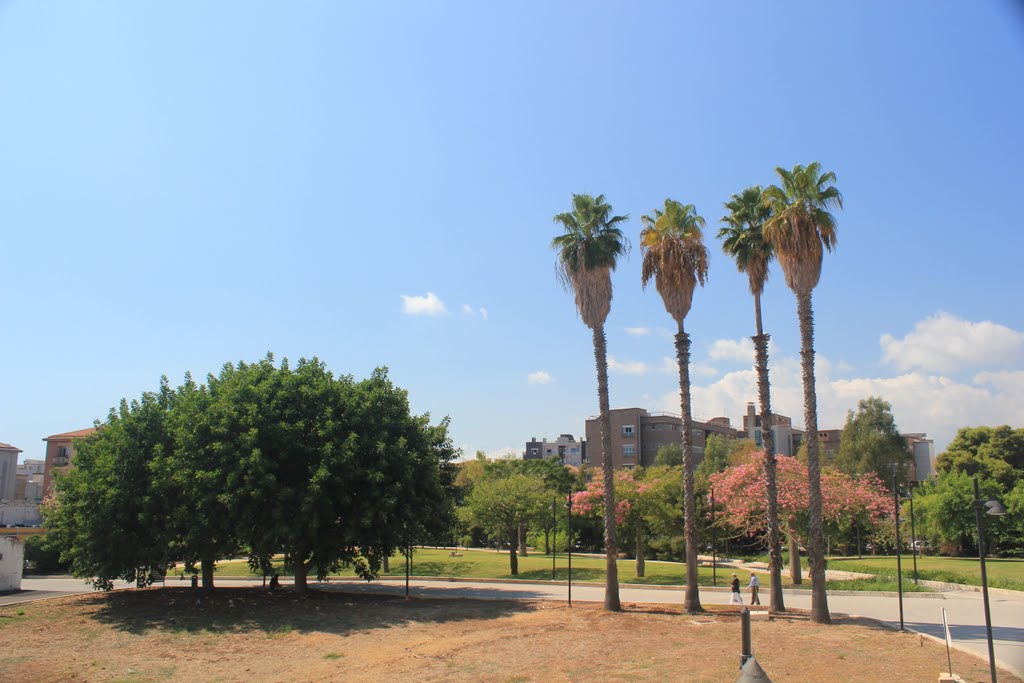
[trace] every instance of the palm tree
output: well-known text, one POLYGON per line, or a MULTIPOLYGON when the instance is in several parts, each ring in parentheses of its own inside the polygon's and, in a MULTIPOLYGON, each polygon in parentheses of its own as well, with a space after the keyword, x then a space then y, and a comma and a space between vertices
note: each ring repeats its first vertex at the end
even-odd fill
POLYGON ((684 330, 684 320, 691 307, 693 293, 698 282, 703 286, 708 273, 708 254, 703 242, 704 219, 697 214, 693 205, 685 205, 666 198, 663 211, 656 209, 652 214, 641 217, 645 226, 641 233, 642 267, 642 284, 645 289, 652 277, 668 312, 678 324, 675 342, 680 381, 684 485, 684 499, 687 579, 684 609, 690 613, 702 611, 699 595, 697 559, 698 545, 694 488, 694 468, 691 425, 689 362, 689 336, 684 330))
POLYGON ((613 216, 611 207, 602 195, 573 194, 571 211, 554 215, 554 221, 564 227, 565 233, 552 239, 552 247, 558 252, 557 271, 564 288, 574 292, 577 309, 585 325, 592 330, 598 385, 598 394, 602 437, 606 566, 605 610, 621 611, 617 573, 618 546, 616 536, 613 468, 607 366, 607 354, 604 324, 609 313, 612 297, 611 272, 615 267, 618 258, 629 251, 628 241, 617 226, 627 220, 628 216, 613 216))
POLYGON ((809 488, 809 561, 811 565, 812 595, 811 619, 818 623, 830 623, 825 586, 819 449, 817 423, 814 367, 812 291, 819 281, 824 250, 831 251, 836 244, 836 220, 829 210, 835 207, 842 208, 842 196, 834 185, 837 176, 832 172, 821 173, 821 164, 814 162, 807 166, 797 165, 790 172, 780 167, 776 169, 782 186, 769 186, 763 193, 765 204, 773 212, 764 229, 765 238, 772 244, 783 270, 787 285, 796 295, 800 330, 809 488))
POLYGON ((723 239, 723 251, 735 260, 738 270, 748 276, 750 290, 754 299, 756 334, 752 339, 754 345, 764 450, 763 467, 766 485, 766 500, 770 563, 770 610, 780 612, 785 611, 782 587, 781 544, 778 509, 778 492, 776 476, 776 452, 772 430, 773 420, 771 412, 767 349, 769 338, 763 331, 760 299, 769 273, 769 263, 775 257, 771 246, 763 237, 763 225, 771 216, 770 209, 764 204, 760 185, 747 188, 724 204, 729 213, 720 220, 727 225, 719 230, 718 237, 723 239))

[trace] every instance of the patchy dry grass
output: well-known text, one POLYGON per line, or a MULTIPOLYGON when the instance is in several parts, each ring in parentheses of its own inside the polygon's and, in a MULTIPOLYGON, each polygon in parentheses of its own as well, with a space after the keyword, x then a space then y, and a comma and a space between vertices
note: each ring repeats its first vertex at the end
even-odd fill
MULTIPOLYGON (((567 608, 564 603, 412 599, 327 592, 300 599, 287 589, 272 594, 256 588, 219 589, 198 603, 187 589, 169 588, 68 597, 0 609, 0 680, 24 681, 309 680, 450 681, 733 680, 738 676, 739 621, 734 607, 714 606, 715 611, 698 617, 683 616, 675 606, 628 605, 623 613, 605 613, 597 604, 567 608)), ((753 637, 755 655, 774 681, 933 681, 946 666, 943 647, 912 634, 899 634, 863 620, 839 619, 830 627, 819 627, 797 617, 769 622, 754 620, 753 637)), ((983 680, 988 672, 983 661, 954 652, 954 668, 968 680, 983 680)), ((1006 673, 1000 680, 1021 682, 1006 673)))

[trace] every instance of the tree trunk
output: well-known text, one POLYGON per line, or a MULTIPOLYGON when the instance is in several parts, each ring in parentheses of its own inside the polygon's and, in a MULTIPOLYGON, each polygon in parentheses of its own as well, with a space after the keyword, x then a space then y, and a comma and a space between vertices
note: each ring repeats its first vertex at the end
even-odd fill
POLYGON ((791 516, 788 520, 789 554, 789 561, 791 582, 795 585, 802 585, 802 576, 799 549, 794 520, 791 516))
POLYGON ((606 555, 606 580, 604 608, 610 611, 621 611, 617 570, 617 562, 618 550, 616 532, 613 458, 611 440, 611 426, 608 387, 606 340, 603 325, 598 325, 593 328, 593 341, 598 383, 599 404, 603 458, 602 463, 604 489, 604 540, 606 555))
POLYGON ((639 579, 645 577, 645 537, 643 531, 643 523, 638 518, 636 528, 636 575, 639 579))
POLYGON ((389 554, 385 553, 383 557, 382 564, 383 572, 386 574, 390 573, 390 559, 389 554))
POLYGON ((518 531, 514 528, 512 531, 512 541, 509 545, 510 561, 510 574, 513 576, 518 576, 518 559, 516 550, 518 531))
POLYGON ((694 483, 694 460, 692 442, 692 420, 691 416, 689 366, 690 358, 690 341, 680 320, 679 330, 675 336, 675 342, 680 382, 682 447, 683 451, 684 495, 684 530, 686 550, 686 587, 684 601, 684 610, 688 613, 696 613, 704 611, 700 602, 698 580, 698 543, 694 483))
POLYGON ((520 524, 518 527, 518 537, 519 553, 523 558, 527 557, 526 530, 525 524, 520 524))
POLYGON ((770 612, 785 612, 782 584, 781 536, 779 525, 776 451, 772 429, 773 423, 770 399, 770 385, 768 371, 768 348, 769 336, 763 333, 761 318, 760 295, 755 295, 755 314, 757 335, 753 337, 758 383, 758 387, 764 447, 764 458, 763 467, 766 486, 766 519, 768 531, 770 566, 770 612))
POLYGON ((201 561, 202 587, 204 591, 211 591, 214 587, 214 569, 215 561, 213 557, 204 557, 201 561))
POLYGON ((303 595, 307 593, 307 579, 309 564, 303 561, 296 561, 294 564, 294 588, 296 593, 303 595))
POLYGON ((550 536, 553 530, 545 529, 545 555, 554 553, 551 546, 550 536))
POLYGON ((820 476, 819 446, 817 424, 813 337, 813 316, 810 291, 796 296, 801 338, 801 353, 805 411, 805 424, 808 460, 809 506, 809 537, 808 550, 812 588, 811 620, 816 623, 830 624, 831 620, 827 602, 823 541, 822 499, 820 476))

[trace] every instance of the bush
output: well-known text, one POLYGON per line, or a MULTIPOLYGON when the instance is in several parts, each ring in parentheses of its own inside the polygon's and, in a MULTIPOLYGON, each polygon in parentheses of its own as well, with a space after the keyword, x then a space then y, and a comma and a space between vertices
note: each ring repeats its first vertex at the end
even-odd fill
POLYGON ((69 571, 70 563, 61 561, 58 550, 51 547, 45 536, 35 535, 27 538, 24 542, 24 557, 26 564, 26 573, 44 574, 65 573, 69 571))

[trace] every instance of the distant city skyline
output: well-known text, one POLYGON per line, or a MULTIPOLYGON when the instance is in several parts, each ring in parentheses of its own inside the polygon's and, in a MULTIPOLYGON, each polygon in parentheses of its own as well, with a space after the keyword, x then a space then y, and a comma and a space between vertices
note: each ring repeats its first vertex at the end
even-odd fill
MULTIPOLYGON (((572 193, 606 194, 634 248, 613 275, 614 297, 607 325, 611 405, 679 413, 671 322, 656 292, 640 288, 639 219, 669 197, 692 204, 707 221, 710 282, 696 293, 686 327, 691 336, 694 416, 740 419, 755 392, 752 298, 716 237, 724 202, 748 185, 775 183, 774 168, 817 161, 836 174, 846 207, 837 213, 838 248, 826 257, 814 298, 820 427, 839 428, 859 400, 875 394, 890 402, 901 432, 926 432, 940 454, 960 426, 1024 424, 1024 309, 1018 304, 1024 236, 1021 172, 1024 53, 1024 14, 1015 3, 772 3, 494 4, 182 2, 164 4, 7 2, 0 5, 0 226, 4 237, 0 300, 0 441, 22 449, 21 460, 43 458, 45 436, 89 427, 120 402, 191 373, 200 380, 226 362, 317 355, 336 373, 365 376, 380 365, 409 393, 413 411, 451 418, 451 436, 465 454, 518 452, 527 438, 583 433, 586 418, 598 412, 591 338, 554 276, 553 215, 568 209, 572 193)), ((763 300, 775 410, 804 425, 795 301, 774 264, 763 300)))

